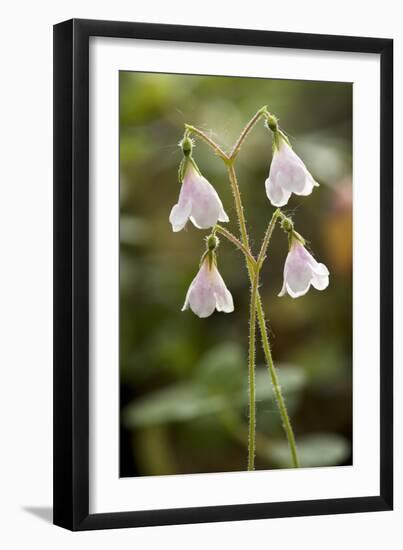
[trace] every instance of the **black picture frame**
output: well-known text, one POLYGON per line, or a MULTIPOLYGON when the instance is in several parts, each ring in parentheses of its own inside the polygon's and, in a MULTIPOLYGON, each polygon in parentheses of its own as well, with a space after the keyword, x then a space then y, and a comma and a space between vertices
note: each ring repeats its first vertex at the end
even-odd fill
POLYGON ((393 503, 393 221, 393 39, 369 38, 232 29, 73 19, 54 25, 54 524, 72 530, 83 530, 254 519, 391 510, 393 503), (89 226, 89 39, 93 36, 204 43, 333 51, 375 53, 381 56, 380 192, 381 235, 380 290, 380 491, 377 495, 362 497, 156 510, 89 514, 89 226))

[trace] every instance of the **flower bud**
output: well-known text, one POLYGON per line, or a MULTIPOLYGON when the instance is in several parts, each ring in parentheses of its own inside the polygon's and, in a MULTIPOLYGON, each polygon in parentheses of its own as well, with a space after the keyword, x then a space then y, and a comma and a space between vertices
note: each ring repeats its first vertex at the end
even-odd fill
POLYGON ((219 239, 217 238, 215 234, 212 234, 207 237, 207 247, 209 251, 213 251, 214 250, 218 247, 219 243, 219 239))
POLYGON ((278 130, 278 121, 276 117, 274 115, 270 114, 269 114, 267 118, 267 124, 269 128, 272 132, 277 132, 278 130))
POLYGON ((284 217, 281 222, 281 226, 284 231, 288 233, 293 231, 294 225, 291 219, 286 217, 284 217))
POLYGON ((181 140, 180 144, 183 153, 185 157, 189 157, 190 156, 192 151, 193 145, 192 139, 187 136, 186 136, 181 140))

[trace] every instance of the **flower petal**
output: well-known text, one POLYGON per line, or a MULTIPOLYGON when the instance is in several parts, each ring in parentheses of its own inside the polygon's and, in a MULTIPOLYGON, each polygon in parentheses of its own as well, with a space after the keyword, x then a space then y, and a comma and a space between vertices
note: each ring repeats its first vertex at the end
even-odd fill
POLYGON ((234 312, 234 305, 232 296, 230 292, 227 288, 216 266, 212 266, 211 274, 212 278, 212 283, 215 291, 216 307, 217 311, 222 311, 226 313, 234 312))
POLYGON ((295 193, 301 196, 306 196, 311 194, 315 186, 319 186, 315 181, 309 172, 306 169, 305 174, 305 183, 302 191, 298 193, 295 193))
POLYGON ((190 307, 195 314, 201 318, 205 318, 209 316, 214 312, 216 305, 215 297, 211 289, 206 286, 199 285, 194 288, 189 297, 189 303, 190 307))
MULTIPOLYGON (((229 222, 229 218, 222 205, 223 204, 221 204, 221 208, 220 213, 218 219, 218 221, 225 222, 229 222)), ((219 198, 220 202, 221 203, 221 200, 219 198)))
POLYGON ((200 317, 203 318, 210 316, 216 308, 216 302, 214 294, 214 290, 207 261, 204 261, 197 274, 193 280, 188 290, 182 311, 190 307, 193 312, 200 317))
POLYGON ((232 296, 229 290, 225 289, 221 292, 217 292, 216 295, 216 308, 218 312, 221 312, 230 313, 234 311, 234 305, 232 296))
POLYGON ((185 172, 178 202, 173 208, 170 215, 170 221, 173 227, 173 231, 179 231, 185 226, 188 219, 190 218, 192 222, 197 228, 206 229, 214 226, 219 221, 228 222, 229 220, 222 203, 214 187, 198 172, 193 163, 189 161, 185 172))
POLYGON ((169 218, 170 223, 172 224, 172 228, 173 232, 177 232, 184 228, 189 218, 190 212, 191 212, 192 204, 190 200, 185 201, 187 202, 182 201, 182 205, 179 201, 172 209, 169 218))
POLYGON ((184 304, 181 310, 182 311, 189 309, 189 298, 193 288, 196 277, 192 282, 189 287, 186 295, 184 304))
POLYGON ((313 267, 313 272, 319 276, 329 276, 329 271, 325 264, 321 263, 319 263, 311 256, 313 259, 315 263, 315 264, 313 267))
POLYGON ((178 202, 172 209, 169 218, 170 223, 172 224, 172 228, 174 232, 177 232, 184 228, 189 218, 191 211, 192 206, 191 197, 191 193, 192 189, 191 184, 188 179, 185 178, 182 184, 179 196, 178 202))
POLYGON ((217 222, 223 211, 225 216, 226 215, 217 193, 211 184, 203 177, 199 175, 199 179, 192 189, 192 201, 191 220, 197 228, 206 229, 214 226, 217 222))
POLYGON ((322 263, 316 262, 313 257, 314 265, 312 265, 313 276, 312 279, 312 285, 318 290, 323 290, 327 288, 329 284, 329 271, 327 267, 322 263))
POLYGON ((317 262, 311 254, 307 251, 302 243, 294 239, 287 257, 284 268, 284 281, 282 290, 278 296, 283 296, 286 292, 295 299, 307 293, 311 284, 318 290, 323 290, 329 285, 329 271, 325 265, 317 262))
POLYGON ((265 182, 266 193, 272 205, 277 207, 281 207, 286 205, 292 193, 287 191, 279 185, 277 183, 270 175, 265 182))
POLYGON ((298 270, 292 270, 287 274, 286 283, 287 292, 291 297, 296 298, 306 294, 308 291, 311 283, 312 277, 312 272, 309 266, 304 265, 298 270))
POLYGON ((313 275, 312 282, 312 286, 318 290, 323 290, 327 288, 329 284, 329 275, 324 275, 322 276, 315 273, 313 275))
POLYGON ((300 166, 294 163, 284 164, 277 174, 277 184, 282 187, 285 191, 292 192, 296 194, 301 194, 305 186, 305 171, 304 166, 300 166))
POLYGON ((280 149, 275 152, 272 163, 274 172, 277 176, 277 183, 289 192, 299 193, 304 189, 306 168, 303 162, 288 144, 284 141, 280 144, 280 149))
POLYGON ((304 295, 309 289, 313 274, 309 253, 305 249, 301 243, 294 241, 288 254, 284 268, 284 281, 288 294, 294 298, 304 295))
POLYGON ((278 293, 278 297, 281 297, 287 294, 287 290, 285 281, 284 280, 282 288, 279 294, 278 293))
MULTIPOLYGON (((285 198, 281 194, 279 188, 284 192, 300 195, 309 195, 316 183, 303 162, 288 144, 283 140, 279 148, 275 151, 273 157, 269 177, 270 183, 275 185, 270 192, 274 199, 273 204, 277 206, 283 206, 285 198), (280 202, 283 204, 274 204, 280 202)), ((267 192, 270 199, 269 191, 267 192)))
POLYGON ((208 317, 213 313, 215 309, 228 313, 234 311, 234 306, 232 296, 219 273, 217 268, 214 264, 210 267, 208 259, 205 259, 196 276, 193 280, 188 290, 182 310, 183 311, 189 308, 197 315, 202 318, 208 317))

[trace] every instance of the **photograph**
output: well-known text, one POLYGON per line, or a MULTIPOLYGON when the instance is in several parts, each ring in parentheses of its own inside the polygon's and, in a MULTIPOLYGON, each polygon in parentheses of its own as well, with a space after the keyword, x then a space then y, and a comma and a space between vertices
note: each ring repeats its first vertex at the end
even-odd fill
POLYGON ((120 478, 285 469, 351 466, 353 462, 353 314, 353 82, 341 82, 142 72, 119 70, 119 474, 120 478))
POLYGON ((396 549, 403 523, 398 466, 403 463, 399 368, 403 350, 400 284, 402 279, 403 185, 395 185, 395 153, 403 144, 394 98, 403 95, 403 72, 393 70, 403 62, 403 25, 391 0, 374 10, 346 0, 320 10, 315 2, 229 4, 224 2, 97 2, 46 2, 4 3, 2 112, 3 154, 1 309, 4 316, 0 363, 3 367, 1 482, 1 548, 12 550, 39 546, 41 550, 123 549, 148 550, 254 550, 263 545, 280 550, 396 549))

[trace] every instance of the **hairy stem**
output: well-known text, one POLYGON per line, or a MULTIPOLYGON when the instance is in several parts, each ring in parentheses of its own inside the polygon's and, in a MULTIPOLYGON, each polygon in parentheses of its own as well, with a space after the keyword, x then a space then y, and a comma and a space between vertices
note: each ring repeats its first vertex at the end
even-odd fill
POLYGON ((198 136, 205 141, 224 162, 228 162, 228 155, 222 150, 220 146, 211 139, 206 133, 199 129, 191 125, 185 124, 186 130, 193 133, 198 136))
POLYGON ((247 124, 241 133, 230 154, 229 159, 233 161, 238 154, 245 139, 255 125, 263 115, 267 113, 267 106, 264 106, 257 112, 247 124))
MULTIPOLYGON (((278 218, 284 216, 280 210, 276 210, 266 231, 257 261, 253 257, 250 248, 245 216, 238 183, 233 164, 245 139, 261 117, 267 114, 267 107, 262 107, 252 118, 245 127, 229 155, 224 152, 221 147, 201 130, 191 125, 185 125, 187 130, 193 133, 205 141, 224 162, 227 167, 235 204, 241 237, 240 241, 231 233, 220 226, 215 227, 218 231, 231 241, 244 253, 253 295, 254 294, 253 304, 251 299, 250 325, 255 333, 256 317, 258 322, 261 335, 264 354, 283 424, 290 448, 293 466, 298 468, 299 464, 295 439, 271 353, 263 307, 258 287, 259 275, 271 236, 278 218)), ((248 440, 249 452, 248 466, 253 465, 255 450, 255 400, 254 396, 255 372, 254 358, 255 352, 255 346, 252 352, 250 347, 249 354, 249 385, 250 409, 249 436, 248 440), (251 372, 252 374, 252 388, 251 385, 251 372), (251 362, 251 352, 253 356, 251 362)), ((254 341, 256 334, 252 334, 254 341)), ((250 346, 252 342, 250 334, 250 346)))
POLYGON ((271 353, 264 314, 264 313, 261 303, 258 303, 257 314, 259 326, 261 334, 263 348, 269 373, 277 402, 282 420, 283 426, 288 440, 292 461, 293 468, 299 468, 299 462, 295 439, 291 423, 288 414, 284 398, 282 394, 281 387, 279 383, 278 376, 273 361, 271 353))
MULTIPOLYGON (((256 443, 255 416, 256 407, 255 398, 255 338, 256 316, 256 308, 258 289, 258 280, 259 274, 258 269, 254 269, 253 263, 246 261, 251 287, 250 318, 249 351, 248 369, 249 385, 249 424, 248 447, 248 470, 254 470, 255 448, 256 443)), ((234 168, 232 164, 228 164, 228 172, 234 199, 240 231, 242 244, 250 252, 249 240, 240 192, 234 168)))
MULTIPOLYGON (((235 204, 241 237, 241 240, 246 249, 250 251, 249 240, 246 224, 246 221, 239 187, 234 167, 232 163, 228 165, 228 173, 235 204)), ((252 272, 250 272, 250 278, 252 281, 252 272)))
POLYGON ((256 261, 254 257, 253 257, 251 253, 238 238, 225 228, 219 225, 214 226, 214 230, 220 233, 236 246, 240 250, 242 251, 245 256, 250 262, 254 266, 256 266, 256 261))
POLYGON ((257 259, 257 263, 260 270, 262 266, 265 259, 267 250, 274 228, 278 218, 283 216, 282 212, 278 208, 273 214, 269 224, 266 230, 259 254, 257 259))
MULTIPOLYGON (((257 318, 261 335, 264 354, 282 421, 290 449, 293 467, 299 467, 299 463, 294 435, 274 364, 271 353, 263 307, 259 291, 256 289, 256 302, 257 318)), ((241 240, 245 247, 250 250, 245 218, 241 198, 239 187, 233 165, 231 163, 228 167, 229 177, 235 201, 236 208, 241 234, 241 240)), ((281 215, 276 213, 275 211, 270 224, 265 236, 264 243, 269 241, 277 219, 281 215)), ((250 282, 253 286, 254 276, 254 271, 252 265, 247 260, 247 265, 250 282)), ((258 260, 257 273, 258 275, 261 267, 258 260)), ((266 253, 266 247, 262 247, 261 252, 266 253)))
POLYGON ((259 277, 259 273, 258 269, 255 269, 251 290, 250 310, 249 333, 249 347, 248 366, 249 388, 249 422, 248 445, 248 470, 253 471, 255 467, 256 426, 256 400, 255 377, 255 366, 256 330, 256 308, 257 302, 256 298, 258 290, 259 277))

